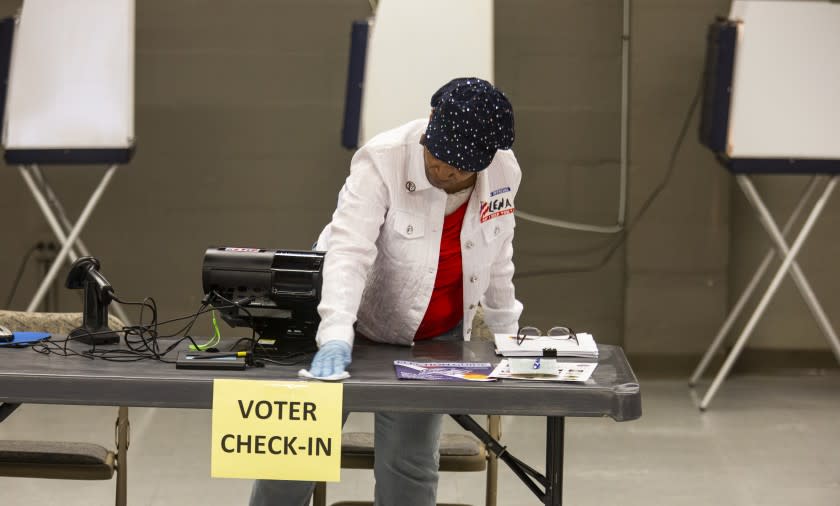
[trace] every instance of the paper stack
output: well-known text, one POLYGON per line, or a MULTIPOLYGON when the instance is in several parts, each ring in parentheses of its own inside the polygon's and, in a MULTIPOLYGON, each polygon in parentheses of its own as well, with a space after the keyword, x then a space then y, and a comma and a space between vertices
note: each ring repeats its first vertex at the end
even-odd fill
POLYGON ((577 333, 577 342, 570 338, 555 336, 528 336, 518 345, 516 335, 496 333, 495 338, 496 354, 509 357, 522 356, 529 356, 533 357, 544 356, 592 358, 598 358, 598 348, 591 334, 585 333, 577 333))

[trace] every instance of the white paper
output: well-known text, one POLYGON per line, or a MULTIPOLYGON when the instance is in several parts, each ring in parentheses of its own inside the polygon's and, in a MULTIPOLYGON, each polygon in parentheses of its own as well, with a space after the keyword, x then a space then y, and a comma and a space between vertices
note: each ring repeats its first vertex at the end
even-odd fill
POLYGON ((555 375, 519 375, 511 373, 510 364, 510 359, 503 359, 489 376, 490 378, 527 380, 540 381, 552 381, 583 382, 587 381, 591 376, 598 364, 593 362, 557 362, 558 373, 555 375))

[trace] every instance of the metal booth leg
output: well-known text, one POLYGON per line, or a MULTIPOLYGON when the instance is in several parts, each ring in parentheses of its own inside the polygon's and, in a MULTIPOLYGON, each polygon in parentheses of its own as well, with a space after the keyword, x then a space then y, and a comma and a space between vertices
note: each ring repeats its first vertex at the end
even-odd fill
MULTIPOLYGON (((77 257, 75 247, 79 247, 82 252, 86 251, 83 245, 79 243, 79 235, 86 224, 93 210, 102 196, 116 170, 117 165, 113 165, 108 168, 83 209, 76 223, 65 234, 63 221, 67 221, 62 208, 37 167, 19 167, 20 174, 29 188, 52 230, 62 244, 61 248, 52 265, 29 304, 26 311, 33 311, 38 307, 66 258, 73 262, 77 257), (54 213, 49 200, 53 201, 53 205, 58 213, 54 213)), ((128 319, 121 307, 115 305, 114 310, 124 323, 128 323, 128 319)))
MULTIPOLYGON (((29 171, 53 214, 53 216, 57 223, 58 229, 63 234, 59 235, 54 226, 54 231, 62 244, 66 241, 66 235, 72 228, 73 224, 69 219, 66 211, 38 165, 30 165, 29 171)), ((74 261, 76 256, 90 256, 90 253, 80 236, 71 248, 69 255, 71 262, 74 261)))
MULTIPOLYGON (((696 368, 689 381, 690 388, 696 386, 714 356, 717 352, 754 291, 767 270, 776 253, 776 249, 772 245, 745 289, 739 298, 696 368)), ((793 212, 788 219, 783 228, 782 235, 787 235, 794 223, 798 220, 801 213, 817 187, 820 180, 818 176, 813 176, 810 181, 805 191, 800 198, 793 212)))
MULTIPOLYGON (((61 244, 65 244, 67 240, 65 232, 53 211, 48 200, 45 196, 46 191, 42 191, 43 182, 39 185, 33 176, 34 170, 28 167, 20 166, 19 171, 23 179, 36 201, 51 229, 61 244)), ((71 262, 75 261, 78 256, 75 250, 71 245, 68 255, 71 262)), ((50 189, 49 193, 51 196, 52 192, 50 189)))
MULTIPOLYGON (((54 279, 73 245, 77 239, 82 229, 86 224, 93 210, 97 204, 114 174, 118 166, 112 165, 106 172, 102 179, 95 189, 87 203, 83 209, 76 223, 67 236, 49 271, 39 287, 37 291, 26 310, 30 312, 35 310, 42 300, 49 286, 54 279)), ((42 195, 38 193, 35 199, 39 201, 39 205, 43 202, 42 210, 48 209, 48 205, 42 195)), ((26 171, 21 168, 22 176, 26 171)), ((51 219, 55 220, 54 215, 51 219)))
MULTIPOLYGON (((793 260, 791 267, 792 276, 804 300, 827 339, 831 345, 836 357, 840 362, 840 341, 832 325, 797 262, 793 260)), ((783 236, 774 222, 768 210, 760 198, 751 181, 745 176, 739 176, 738 181, 745 193, 764 218, 762 222, 776 245, 783 255, 788 255, 789 250, 783 236)), ((838 179, 834 176, 827 185, 838 179)))
MULTIPOLYGON (((833 176, 828 182, 814 205, 801 230, 787 253, 768 287, 717 375, 700 403, 700 409, 705 411, 719 388, 722 382, 727 376, 759 320, 763 315, 771 299, 779 288, 782 280, 793 264, 795 259, 827 202, 837 183, 838 176, 833 176)), ((757 208, 761 216, 762 222, 773 221, 763 204, 757 208)), ((738 176, 738 180, 747 193, 746 189, 753 187, 744 176, 738 176), (743 185, 745 179, 747 184, 743 185)), ((748 194, 748 199, 756 198, 757 194, 748 194)))

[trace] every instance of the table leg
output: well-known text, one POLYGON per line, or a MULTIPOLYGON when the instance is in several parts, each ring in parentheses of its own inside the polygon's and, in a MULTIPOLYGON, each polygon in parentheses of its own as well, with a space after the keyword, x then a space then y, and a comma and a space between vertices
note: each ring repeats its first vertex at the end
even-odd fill
POLYGON ((546 488, 545 500, 544 504, 547 506, 562 506, 563 453, 564 455, 564 430, 565 418, 561 416, 547 416, 546 443, 546 477, 548 482, 546 488))
POLYGON ((126 506, 127 502, 127 453, 130 442, 130 437, 129 432, 130 428, 130 424, 128 416, 128 407, 121 405, 118 409, 118 417, 115 429, 116 435, 117 457, 117 476, 116 495, 115 502, 116 506, 126 506))

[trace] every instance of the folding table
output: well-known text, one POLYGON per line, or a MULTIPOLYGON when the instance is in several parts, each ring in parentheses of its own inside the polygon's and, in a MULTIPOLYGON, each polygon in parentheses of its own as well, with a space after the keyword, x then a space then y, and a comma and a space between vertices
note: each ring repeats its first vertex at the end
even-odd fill
MULTIPOLYGON (((352 412, 388 411, 461 415, 520 415, 545 417, 545 474, 517 474, 523 481, 523 503, 561 506, 563 497, 565 417, 609 417, 618 422, 635 420, 642 416, 641 388, 621 347, 599 344, 598 365, 590 379, 584 383, 507 380, 484 382, 405 381, 396 378, 393 367, 394 360, 451 362, 455 361, 498 362, 491 343, 483 341, 458 342, 454 341, 422 342, 411 347, 378 345, 357 340, 350 370, 352 377, 343 381, 343 409, 352 412), (529 489, 537 498, 530 500, 529 489)), ((177 369, 173 365, 155 361, 129 362, 108 362, 55 355, 47 356, 28 350, 0 350, 0 410, 4 403, 29 403, 208 409, 212 407, 214 380, 218 378, 298 381, 299 364, 279 365, 273 364, 241 371, 177 369)), ((459 424, 467 416, 458 416, 459 424)))

